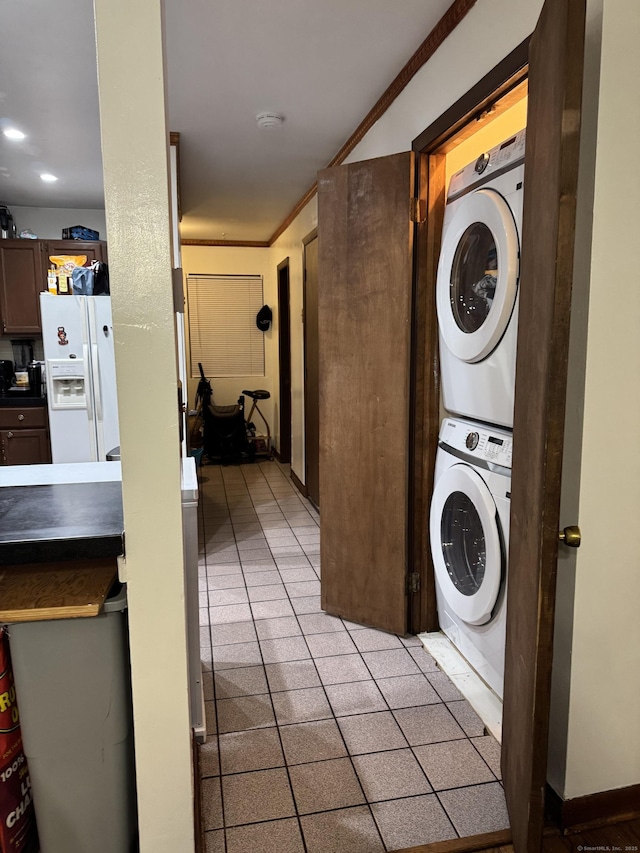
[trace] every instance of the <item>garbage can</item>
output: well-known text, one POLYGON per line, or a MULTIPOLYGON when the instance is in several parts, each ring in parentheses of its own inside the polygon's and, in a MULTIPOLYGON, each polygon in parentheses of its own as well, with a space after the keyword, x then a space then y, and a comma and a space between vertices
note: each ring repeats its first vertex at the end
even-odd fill
POLYGON ((18 623, 9 625, 10 644, 25 753, 30 770, 34 803, 42 853, 130 853, 136 843, 137 825, 126 598, 126 587, 117 583, 99 616, 18 623))

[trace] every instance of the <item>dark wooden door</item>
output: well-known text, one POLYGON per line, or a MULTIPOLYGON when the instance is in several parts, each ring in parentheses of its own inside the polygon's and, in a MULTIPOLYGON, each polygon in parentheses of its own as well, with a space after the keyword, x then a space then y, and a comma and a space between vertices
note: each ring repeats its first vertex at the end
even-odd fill
POLYGON ((34 240, 1 240, 0 245, 0 311, 3 334, 41 334, 41 325, 39 303, 39 293, 46 288, 46 278, 41 259, 41 242, 34 240))
POLYGON ((413 156, 410 152, 321 171, 318 183, 319 231, 320 430, 321 562, 321 608, 348 619, 397 633, 405 633, 407 625, 407 539, 410 337, 412 290, 412 228, 409 203, 413 195, 413 156))
POLYGON ((287 258, 277 267, 278 293, 278 331, 279 353, 279 405, 280 409, 279 424, 279 458, 281 463, 289 463, 291 459, 291 359, 290 328, 290 294, 289 271, 289 259, 287 258))
POLYGON ((317 234, 304 245, 304 340, 305 390, 304 394, 305 414, 305 483, 307 496, 316 507, 320 507, 319 420, 319 360, 318 349, 319 345, 318 330, 318 239, 317 234))
POLYGON ((546 0, 530 46, 529 85, 522 248, 513 455, 502 760, 504 785, 516 853, 533 853, 541 849, 546 774, 561 479, 575 224, 584 41, 585 0, 546 0))

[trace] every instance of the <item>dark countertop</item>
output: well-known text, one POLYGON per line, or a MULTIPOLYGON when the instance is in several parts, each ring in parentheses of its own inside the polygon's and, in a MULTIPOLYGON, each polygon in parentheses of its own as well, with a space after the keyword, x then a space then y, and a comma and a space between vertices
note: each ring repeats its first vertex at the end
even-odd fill
POLYGON ((12 486, 0 488, 0 565, 114 557, 124 552, 121 482, 100 482, 46 485, 12 486))
POLYGON ((47 398, 42 396, 37 397, 29 396, 28 390, 25 392, 12 390, 0 396, 0 407, 46 407, 47 398))

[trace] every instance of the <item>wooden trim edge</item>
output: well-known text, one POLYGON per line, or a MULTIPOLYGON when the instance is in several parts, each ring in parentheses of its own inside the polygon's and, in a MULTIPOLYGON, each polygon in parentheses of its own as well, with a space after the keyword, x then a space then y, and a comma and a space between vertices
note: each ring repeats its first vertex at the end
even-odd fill
POLYGON ((295 486, 298 490, 305 498, 308 497, 306 487, 293 471, 292 469, 290 472, 290 478, 295 486))
POLYGON ((181 222, 183 217, 182 214, 182 201, 181 182, 180 159, 180 132, 170 132, 169 136, 170 146, 174 146, 176 150, 176 157, 177 199, 178 221, 181 222))
POLYGON ((305 247, 315 239, 318 237, 318 227, 316 226, 307 234, 303 237, 302 242, 303 246, 305 247))
POLYGON ((181 246, 219 247, 238 247, 261 248, 269 248, 270 243, 266 241, 243 241, 221 240, 193 239, 181 239, 181 246))
POLYGON ((195 733, 192 728, 191 732, 192 742, 192 761, 193 783, 193 806, 194 828, 195 853, 204 853, 205 848, 204 841, 204 830, 201 809, 201 790, 200 753, 195 733))
MULTIPOLYGON (((391 105, 415 75, 426 63, 458 25, 478 0, 454 0, 454 1, 413 55, 327 166, 327 168, 340 165, 391 105)), ((317 182, 314 183, 295 204, 291 211, 270 237, 267 245, 272 246, 314 196, 317 192, 317 182)))
POLYGON ((497 848, 511 843, 512 839, 510 829, 494 832, 443 841, 402 849, 393 853, 469 853, 497 848))
POLYGON ((597 827, 640 818, 640 784, 565 800, 560 797, 556 791, 547 784, 546 789, 546 805, 549 814, 566 835, 597 827))

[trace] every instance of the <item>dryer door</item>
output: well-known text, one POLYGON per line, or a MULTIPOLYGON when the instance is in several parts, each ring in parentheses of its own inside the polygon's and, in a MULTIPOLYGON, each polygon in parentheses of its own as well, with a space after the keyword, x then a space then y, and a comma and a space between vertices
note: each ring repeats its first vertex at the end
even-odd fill
POLYGON ((494 350, 505 332, 515 304, 519 272, 519 242, 515 222, 509 206, 501 194, 491 189, 482 189, 471 193, 461 199, 449 224, 445 226, 437 275, 437 312, 440 331, 445 344, 458 359, 471 363, 482 360, 494 350))
POLYGON ((489 622, 500 592, 503 573, 504 557, 495 502, 485 482, 475 470, 466 464, 456 464, 446 470, 436 483, 430 510, 430 537, 436 580, 453 613, 468 624, 481 625, 489 622))

